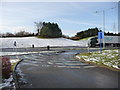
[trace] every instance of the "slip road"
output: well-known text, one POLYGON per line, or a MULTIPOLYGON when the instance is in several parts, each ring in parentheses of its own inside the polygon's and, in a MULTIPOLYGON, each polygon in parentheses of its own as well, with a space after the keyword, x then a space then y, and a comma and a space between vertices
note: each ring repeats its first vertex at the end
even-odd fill
POLYGON ((22 58, 23 60, 18 66, 16 71, 21 75, 21 78, 19 78, 19 84, 20 88, 118 88, 118 72, 96 66, 89 64, 83 63, 78 60, 74 58, 74 55, 78 53, 82 53, 87 52, 87 49, 73 50, 65 50, 65 48, 64 47, 65 52, 49 52, 49 51, 45 53, 38 53, 23 55, 18 55, 17 57, 13 56, 10 57, 13 58, 22 58))

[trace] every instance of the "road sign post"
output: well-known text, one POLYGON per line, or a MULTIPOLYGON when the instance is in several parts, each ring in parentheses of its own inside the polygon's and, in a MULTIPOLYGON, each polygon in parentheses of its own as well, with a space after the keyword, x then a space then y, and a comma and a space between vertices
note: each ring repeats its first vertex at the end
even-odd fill
POLYGON ((102 53, 102 39, 100 39, 100 53, 102 53))
POLYGON ((104 39, 104 32, 98 32, 98 38, 100 41, 100 53, 102 53, 102 39, 104 39))
POLYGON ((90 40, 88 40, 88 53, 90 53, 90 40))

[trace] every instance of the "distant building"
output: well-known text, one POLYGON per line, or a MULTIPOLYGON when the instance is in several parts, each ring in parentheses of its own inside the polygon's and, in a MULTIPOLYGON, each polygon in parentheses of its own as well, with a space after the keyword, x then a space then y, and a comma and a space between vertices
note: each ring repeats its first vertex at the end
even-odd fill
MULTIPOLYGON (((104 39, 105 43, 105 47, 120 47, 120 36, 105 36, 104 39)), ((98 43, 96 43, 96 47, 97 45, 99 48, 100 44, 100 39, 96 39, 98 40, 98 43)), ((102 47, 103 45, 103 38, 102 40, 102 47)), ((95 37, 94 36, 94 38, 95 38, 95 37)))

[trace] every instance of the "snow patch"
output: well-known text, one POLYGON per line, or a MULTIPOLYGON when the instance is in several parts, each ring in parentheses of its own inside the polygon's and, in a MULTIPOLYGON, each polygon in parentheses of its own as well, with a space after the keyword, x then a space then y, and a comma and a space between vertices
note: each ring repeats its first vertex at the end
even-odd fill
POLYGON ((75 57, 79 59, 83 58, 85 61, 90 61, 95 63, 103 63, 104 65, 110 66, 110 67, 113 67, 120 70, 120 68, 118 67, 119 65, 118 64, 120 60, 120 58, 116 58, 116 56, 118 56, 119 54, 118 54, 118 50, 105 50, 105 51, 104 50, 102 54, 98 52, 93 52, 92 55, 89 56, 82 56, 82 55, 78 55, 75 57), (107 58, 105 59, 105 58, 107 58), (108 59, 106 60, 106 59, 108 59), (111 59, 112 59, 112 60, 111 59))
POLYGON ((15 63, 21 60, 17 59, 11 59, 10 61, 11 63, 15 63))
POLYGON ((21 38, 0 38, 0 41, 2 41, 2 43, 0 43, 0 48, 19 48, 23 48, 32 47, 33 43, 35 47, 45 47, 49 45, 52 46, 87 46, 87 44, 88 40, 75 41, 63 38, 59 38, 45 39, 41 39, 34 37, 25 37, 21 38), (16 45, 18 46, 15 47, 14 44, 15 40, 17 43, 16 45))

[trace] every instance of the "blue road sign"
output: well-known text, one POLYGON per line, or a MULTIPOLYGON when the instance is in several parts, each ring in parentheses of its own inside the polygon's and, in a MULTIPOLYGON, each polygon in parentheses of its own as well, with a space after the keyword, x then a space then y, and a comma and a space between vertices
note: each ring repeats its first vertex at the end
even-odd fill
POLYGON ((98 32, 98 39, 100 39, 100 51, 102 54, 102 40, 104 37, 104 32, 98 32))
POLYGON ((98 39, 103 39, 104 37, 104 32, 98 32, 98 39))

